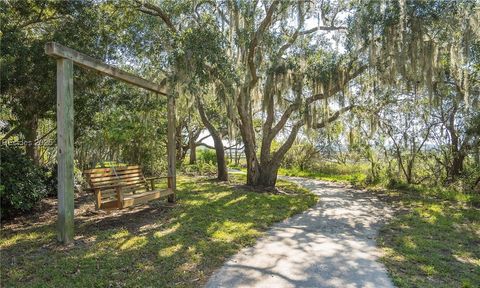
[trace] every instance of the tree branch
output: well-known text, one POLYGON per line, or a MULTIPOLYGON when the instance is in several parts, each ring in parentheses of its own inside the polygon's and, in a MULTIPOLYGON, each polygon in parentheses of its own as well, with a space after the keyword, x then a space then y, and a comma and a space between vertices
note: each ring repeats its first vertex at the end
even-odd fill
MULTIPOLYGON (((295 101, 294 103, 290 104, 282 115, 280 119, 277 123, 272 129, 269 138, 272 139, 276 136, 288 121, 292 113, 296 111, 300 108, 301 102, 295 101)), ((311 96, 305 99, 304 104, 307 106, 317 101, 329 98, 342 90, 343 86, 338 83, 330 90, 326 93, 319 93, 311 96)), ((365 71, 368 65, 361 65, 356 71, 349 75, 345 81, 347 83, 355 78, 365 71)))
POLYGON ((50 130, 45 134, 39 138, 35 140, 35 143, 37 143, 45 138, 57 129, 56 125, 55 127, 50 130))
POLYGON ((4 141, 6 140, 19 131, 21 127, 19 126, 21 125, 19 125, 15 127, 6 133, 4 136, 0 141, 4 141))
POLYGON ((174 25, 170 18, 160 7, 148 2, 144 2, 142 1, 136 0, 137 3, 141 5, 139 8, 141 12, 143 12, 151 15, 160 17, 170 30, 176 34, 177 30, 174 25))
POLYGON ((270 6, 267 10, 265 17, 260 24, 258 29, 255 33, 249 47, 247 59, 251 77, 250 84, 251 88, 258 80, 256 72, 256 66, 254 61, 255 51, 260 39, 263 35, 268 27, 271 25, 273 18, 273 14, 275 10, 280 2, 279 0, 275 0, 270 6))
POLYGON ((342 108, 337 111, 331 116, 327 119, 321 122, 316 123, 312 125, 312 128, 316 129, 320 129, 325 127, 328 124, 337 120, 340 116, 341 115, 355 107, 354 105, 350 105, 342 108))
POLYGON ((283 158, 286 153, 291 147, 293 144, 300 129, 304 124, 304 120, 301 120, 294 124, 290 133, 287 139, 279 149, 275 152, 273 154, 272 158, 274 162, 278 165, 283 158))
POLYGON ((198 143, 197 146, 203 146, 210 149, 215 150, 215 147, 214 147, 202 142, 203 143, 198 143))
POLYGON ((319 26, 306 30, 305 30, 299 33, 300 35, 304 35, 313 33, 319 31, 331 31, 346 30, 349 28, 345 26, 319 26))
POLYGON ((207 135, 205 136, 195 142, 200 143, 201 143, 201 142, 211 136, 209 135, 207 135))

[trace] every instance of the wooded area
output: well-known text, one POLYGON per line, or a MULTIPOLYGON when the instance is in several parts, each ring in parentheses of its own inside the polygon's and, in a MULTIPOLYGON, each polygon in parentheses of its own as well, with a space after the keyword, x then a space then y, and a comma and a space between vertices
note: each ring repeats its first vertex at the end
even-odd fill
MULTIPOLYGON (((4 5, 5 17, 22 16, 4 26, 4 66, 2 95, 5 119, 3 142, 18 137, 25 139, 27 155, 37 164, 51 165, 53 150, 32 144, 41 139, 55 139, 51 114, 54 109, 52 78, 51 62, 40 53, 41 44, 53 39, 108 62, 115 63, 148 78, 156 78, 159 84, 150 84, 145 80, 132 80, 132 76, 88 58, 83 59, 73 51, 63 50, 63 55, 77 63, 137 85, 160 94, 169 89, 180 107, 176 127, 178 164, 187 154, 192 155, 190 165, 195 162, 195 142, 200 136, 211 135, 217 157, 219 179, 227 180, 224 143, 243 142, 249 185, 274 186, 281 165, 292 146, 321 134, 322 141, 337 140, 329 155, 355 153, 375 167, 369 174, 377 179, 378 169, 388 163, 388 172, 410 183, 426 181, 435 175, 443 175, 434 182, 452 182, 462 175, 464 168, 478 166, 478 99, 477 26, 475 2, 447 3, 441 1, 417 5, 391 4, 330 3, 274 1, 257 6, 252 3, 164 3, 160 6, 150 1, 103 3, 14 2, 4 5), (418 157, 426 157, 442 174, 421 175, 427 168, 417 172, 415 162, 418 157), (75 37, 71 29, 79 27, 83 37, 75 37), (73 12, 86 17, 86 21, 71 16, 73 12), (450 33, 460 26, 465 27, 458 33, 450 33), (35 34, 41 26, 44 32, 35 34)), ((143 158, 136 145, 125 144, 142 128, 144 133, 164 133, 146 119, 167 105, 150 95, 136 98, 141 92, 82 71, 77 73, 79 99, 75 140, 80 149, 76 155, 80 170, 104 161, 139 162, 152 172, 161 170, 161 161, 143 158), (99 130, 89 130, 93 123, 89 115, 105 109, 111 111, 98 121, 114 122, 116 134, 92 136, 99 130), (140 125, 129 134, 111 118, 125 108, 137 112, 125 125, 140 125)), ((143 150, 153 153, 166 146, 143 143, 143 150)))
MULTIPOLYGON (((74 205, 92 186, 85 171, 102 168, 109 169, 110 185, 126 184, 115 172, 117 167, 139 167, 133 176, 143 188, 126 196, 169 188, 169 202, 175 202, 176 176, 197 178, 210 177, 229 186, 232 171, 245 173, 242 184, 254 193, 284 193, 277 185, 279 177, 287 175, 345 182, 365 189, 397 189, 449 201, 468 207, 477 216, 480 205, 480 3, 476 0, 445 1, 441 0, 347 0, 286 1, 282 0, 170 1, 157 0, 105 1, 8 0, 0 2, 0 94, 1 219, 13 221, 35 211, 50 199, 58 198, 59 240, 64 243, 74 242, 74 205), (146 178, 168 176, 167 186, 149 183, 146 178)), ((103 196, 88 195, 91 203, 110 202, 112 207, 123 208, 121 188, 109 190, 103 196)))

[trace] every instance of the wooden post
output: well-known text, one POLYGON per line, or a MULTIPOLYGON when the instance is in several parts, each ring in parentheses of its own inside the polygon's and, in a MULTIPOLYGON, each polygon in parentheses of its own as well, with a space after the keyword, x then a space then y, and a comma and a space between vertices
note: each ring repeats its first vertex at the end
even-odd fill
POLYGON ((95 205, 96 210, 97 210, 101 209, 102 201, 102 193, 100 189, 95 189, 94 192, 95 190, 96 203, 96 207, 95 205))
POLYGON ((117 188, 116 186, 115 192, 116 190, 117 202, 117 208, 122 209, 123 207, 123 198, 122 187, 118 186, 117 188))
POLYGON ((73 138, 73 122, 74 118, 73 103, 73 64, 71 60, 61 58, 57 60, 57 150, 58 172, 58 231, 57 240, 65 244, 69 243, 73 240, 74 232, 74 164, 73 151, 74 147, 73 138))
MULTIPOLYGON (((100 61, 89 56, 54 42, 50 42, 45 45, 45 53, 50 56, 57 58, 57 136, 58 186, 58 240, 63 243, 68 243, 73 240, 74 232, 74 194, 73 169, 74 165, 73 154, 73 63, 83 67, 160 94, 168 96, 163 90, 163 86, 147 80, 107 64, 100 61)), ((174 193, 176 188, 175 163, 175 101, 173 97, 169 95, 168 108, 168 164, 169 187, 174 193)), ((97 191, 97 208, 101 208, 101 193, 97 191)), ((175 202, 175 194, 168 197, 170 202, 175 202)))
POLYGON ((174 193, 168 196, 168 202, 173 203, 175 202, 176 182, 176 158, 175 131, 176 127, 175 120, 176 117, 175 112, 175 100, 173 96, 168 96, 167 116, 168 120, 167 133, 168 140, 167 144, 168 164, 168 185, 174 193))

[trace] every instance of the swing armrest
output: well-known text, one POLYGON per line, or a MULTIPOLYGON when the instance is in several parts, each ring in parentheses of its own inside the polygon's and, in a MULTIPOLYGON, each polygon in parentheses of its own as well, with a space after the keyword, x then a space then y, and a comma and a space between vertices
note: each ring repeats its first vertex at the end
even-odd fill
POLYGON ((145 180, 150 182, 151 190, 155 190, 155 180, 160 179, 169 178, 166 176, 155 176, 151 177, 145 178, 145 180))
POLYGON ((110 185, 100 186, 93 188, 90 187, 85 189, 85 191, 88 191, 94 193, 96 189, 97 190, 101 190, 99 191, 110 189, 116 189, 120 187, 129 186, 125 183, 122 182, 114 185, 110 185))
POLYGON ((147 181, 151 181, 151 180, 168 178, 168 176, 155 176, 151 177, 145 178, 147 181))

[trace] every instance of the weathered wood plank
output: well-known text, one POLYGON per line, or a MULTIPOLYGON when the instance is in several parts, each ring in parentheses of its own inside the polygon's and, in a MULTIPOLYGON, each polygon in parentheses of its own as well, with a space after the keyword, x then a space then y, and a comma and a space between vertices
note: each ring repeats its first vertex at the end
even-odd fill
POLYGON ((173 193, 168 197, 168 202, 173 203, 175 202, 176 180, 176 158, 175 154, 176 150, 175 135, 175 123, 176 119, 175 110, 175 100, 173 96, 169 96, 168 100, 167 113, 168 122, 167 127, 167 140, 168 174, 168 188, 172 189, 173 193))
POLYGON ((148 202, 152 200, 167 196, 169 197, 173 195, 173 191, 170 189, 164 189, 166 190, 161 190, 151 191, 126 197, 123 198, 123 208, 140 204, 148 202))
POLYGON ((123 208, 123 199, 122 188, 120 187, 116 187, 117 206, 121 208, 119 209, 123 208))
POLYGON ((122 207, 118 207, 118 203, 117 199, 112 199, 102 202, 101 209, 107 209, 124 208, 144 203, 163 197, 165 197, 173 194, 173 191, 170 189, 162 189, 164 190, 159 190, 146 192, 139 194, 134 195, 124 196, 123 200, 122 207))
POLYGON ((73 107, 73 64, 71 60, 67 59, 58 59, 57 62, 57 147, 58 173, 58 233, 57 237, 59 241, 65 244, 69 243, 73 240, 74 234, 74 180, 73 129, 74 114, 73 107))
POLYGON ((134 171, 141 171, 141 167, 138 165, 134 165, 132 166, 122 166, 114 168, 107 168, 103 167, 99 168, 94 168, 86 170, 83 171, 84 174, 91 174, 92 176, 98 174, 113 173, 113 171, 120 172, 133 170, 134 171))
POLYGON ((140 170, 125 170, 121 171, 117 171, 116 173, 111 172, 105 173, 86 174, 84 171, 84 175, 89 175, 91 179, 96 179, 104 177, 119 176, 125 175, 138 174, 142 173, 142 171, 140 170))
POLYGON ((92 184, 99 185, 103 185, 104 183, 119 182, 127 182, 131 181, 138 180, 144 181, 145 180, 142 174, 131 174, 129 175, 125 175, 119 176, 117 177, 113 175, 110 177, 105 177, 93 179, 91 181, 92 184))
POLYGON ((111 210, 118 209, 118 203, 116 199, 114 200, 106 201, 102 202, 100 209, 105 210, 111 210))
POLYGON ((78 65, 101 73, 126 82, 166 96, 168 94, 163 90, 161 85, 152 82, 127 72, 112 66, 104 63, 101 61, 82 53, 54 42, 48 42, 45 46, 45 53, 51 56, 69 59, 78 65))
POLYGON ((95 206, 96 210, 100 209, 102 204, 102 191, 99 189, 95 189, 96 204, 95 206))

